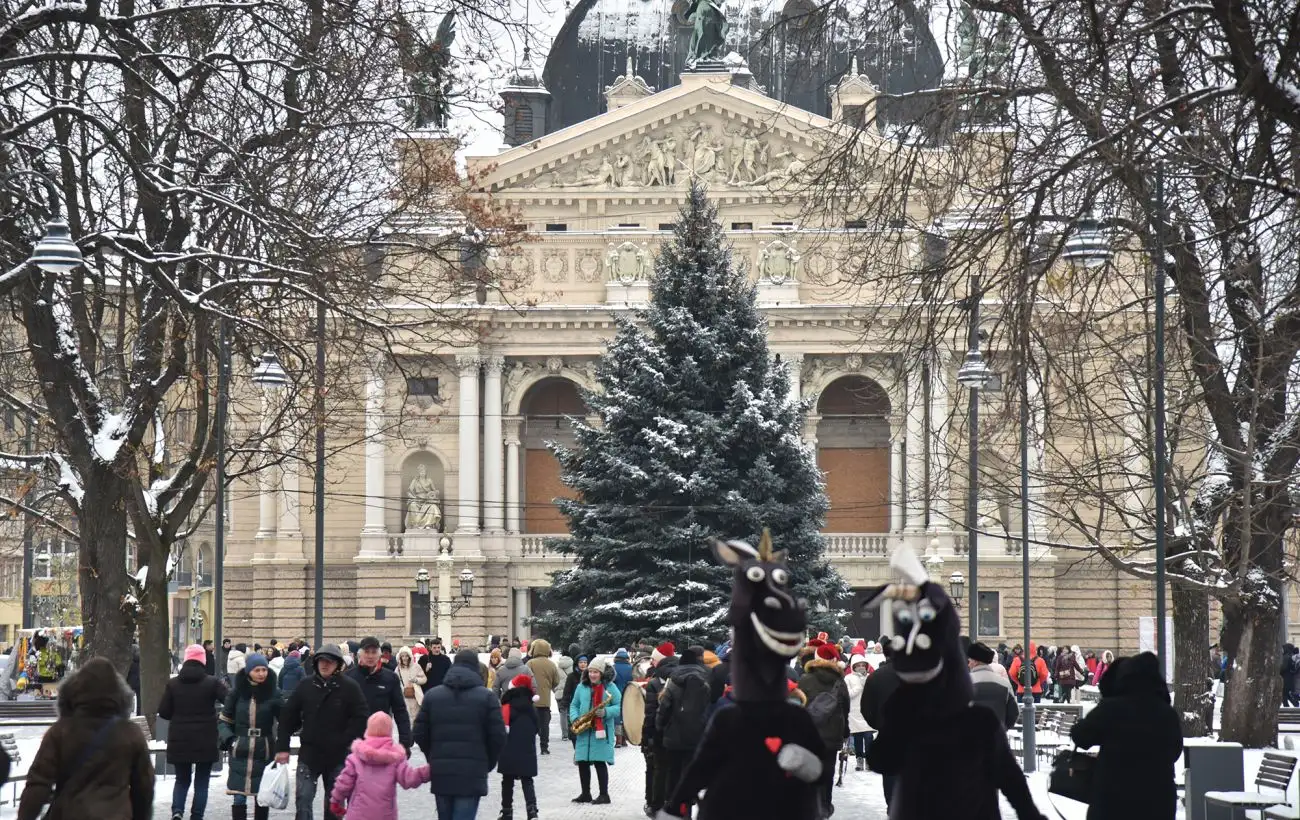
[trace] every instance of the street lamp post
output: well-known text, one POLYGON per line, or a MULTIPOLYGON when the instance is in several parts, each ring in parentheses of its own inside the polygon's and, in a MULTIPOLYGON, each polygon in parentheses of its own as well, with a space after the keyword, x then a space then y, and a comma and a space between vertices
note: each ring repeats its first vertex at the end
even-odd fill
POLYGON ((1160 163, 1156 168, 1155 181, 1155 204, 1156 216, 1153 234, 1154 343, 1154 402, 1155 406, 1153 474, 1154 488, 1154 513, 1153 518, 1156 559, 1156 627, 1157 649, 1162 674, 1167 674, 1166 586, 1165 489, 1166 458, 1165 443, 1165 293, 1166 278, 1164 236, 1164 224, 1166 217, 1164 164, 1160 163))
POLYGON ((215 481, 216 495, 214 512, 216 519, 215 544, 215 562, 213 582, 213 636, 214 646, 221 646, 224 623, 224 571, 225 549, 225 442, 226 417, 228 409, 229 377, 229 353, 226 322, 223 317, 219 322, 217 365, 218 369, 217 388, 217 402, 215 424, 216 450, 215 481))
POLYGON ((979 394, 988 384, 992 377, 980 350, 979 326, 981 292, 978 272, 970 276, 968 303, 969 316, 968 349, 964 361, 957 373, 958 383, 969 390, 968 421, 968 486, 966 520, 967 538, 969 599, 972 603, 968 608, 969 635, 972 642, 979 639, 978 618, 978 516, 979 494, 978 460, 979 438, 979 394))
POLYGON ((324 400, 326 355, 325 351, 326 307, 324 299, 317 299, 316 329, 315 418, 316 424, 315 458, 315 536, 314 587, 315 604, 314 611, 314 630, 316 645, 321 646, 324 641, 323 611, 325 551, 324 547, 325 529, 324 509, 325 499, 325 413, 324 400))
MULTIPOLYGON (((438 575, 438 594, 436 598, 429 598, 428 603, 429 610, 437 618, 437 635, 449 644, 451 640, 452 618, 455 614, 469 604, 472 597, 475 576, 467 567, 459 574, 459 597, 453 598, 451 590, 451 584, 453 568, 452 541, 450 536, 444 535, 439 540, 439 552, 434 561, 438 575)), ((430 573, 423 567, 416 572, 416 592, 419 597, 430 596, 430 573)))

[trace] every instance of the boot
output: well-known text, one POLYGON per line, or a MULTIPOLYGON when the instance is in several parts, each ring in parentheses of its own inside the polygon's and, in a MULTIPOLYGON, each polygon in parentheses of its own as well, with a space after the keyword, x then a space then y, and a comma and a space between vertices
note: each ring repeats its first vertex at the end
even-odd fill
POLYGON ((241 805, 235 804, 237 805, 232 805, 232 820, 247 820, 247 804, 241 805))
POLYGON ((866 763, 865 758, 858 756, 856 766, 856 771, 866 771, 866 763))
POLYGON ((537 805, 535 804, 527 806, 526 811, 527 820, 538 820, 539 814, 537 805))
POLYGON ((588 791, 584 791, 570 802, 577 803, 594 803, 593 799, 591 795, 588 791))
POLYGON ((512 820, 512 809, 503 807, 498 816, 498 820, 512 820))
POLYGON ((255 806, 254 815, 255 820, 269 820, 269 814, 270 808, 266 806, 259 806, 255 806))
POLYGON ((595 799, 591 801, 594 804, 609 804, 612 802, 610 797, 607 792, 601 792, 595 799))

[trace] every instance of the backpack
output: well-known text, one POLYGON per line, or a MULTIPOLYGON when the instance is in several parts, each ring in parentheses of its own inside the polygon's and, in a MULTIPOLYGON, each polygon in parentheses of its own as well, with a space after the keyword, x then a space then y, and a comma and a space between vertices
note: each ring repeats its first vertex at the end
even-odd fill
POLYGON ((1019 684, 1027 674, 1028 678, 1028 684, 1025 688, 1031 689, 1038 684, 1038 674, 1035 660, 1021 659, 1021 668, 1017 677, 1019 684))
POLYGON ((838 701, 833 692, 821 692, 808 705, 806 710, 812 719, 817 730, 828 750, 838 749, 843 743, 844 722, 845 718, 840 709, 838 701))
POLYGON ((665 729, 665 734, 672 733, 676 745, 685 748, 694 748, 702 738, 707 724, 706 716, 712 703, 707 681, 697 676, 690 676, 685 679, 684 685, 672 680, 671 684, 678 692, 674 704, 674 713, 670 718, 665 729))

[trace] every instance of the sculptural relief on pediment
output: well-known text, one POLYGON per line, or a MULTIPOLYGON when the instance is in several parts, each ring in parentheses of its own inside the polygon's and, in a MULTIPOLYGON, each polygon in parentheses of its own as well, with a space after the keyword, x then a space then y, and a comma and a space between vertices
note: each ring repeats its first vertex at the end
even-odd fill
POLYGON ((599 154, 571 159, 529 181, 527 185, 538 188, 578 188, 598 190, 643 190, 685 186, 692 178, 715 188, 779 188, 800 179, 808 167, 810 156, 771 130, 748 125, 731 126, 719 121, 695 120, 682 125, 614 142, 599 154))

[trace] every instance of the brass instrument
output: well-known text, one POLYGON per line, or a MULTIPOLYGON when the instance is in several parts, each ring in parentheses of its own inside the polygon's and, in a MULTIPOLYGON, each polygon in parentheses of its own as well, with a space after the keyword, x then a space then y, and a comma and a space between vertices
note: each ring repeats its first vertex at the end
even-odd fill
POLYGON ((602 703, 583 714, 573 721, 569 730, 575 735, 591 730, 594 724, 596 717, 596 712, 612 703, 612 693, 606 692, 602 703))

